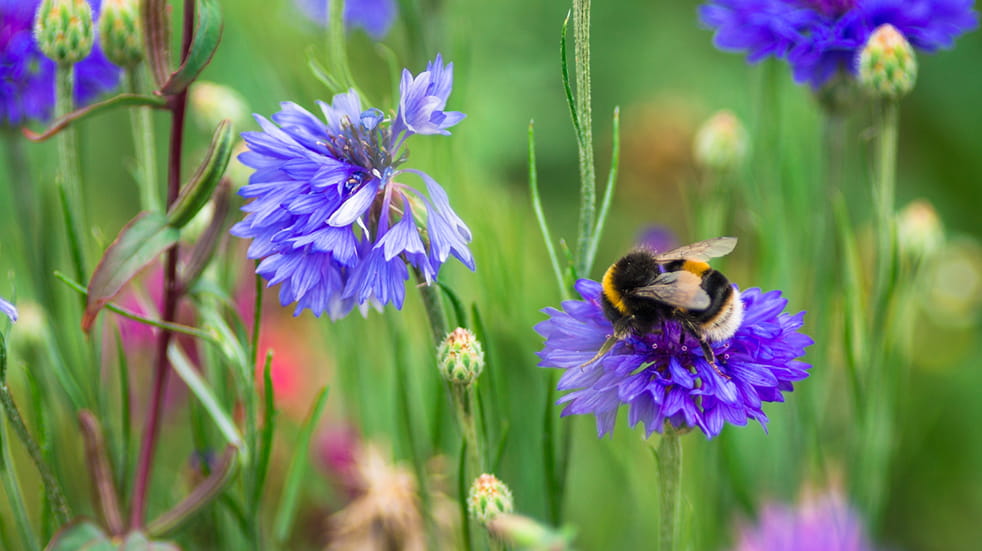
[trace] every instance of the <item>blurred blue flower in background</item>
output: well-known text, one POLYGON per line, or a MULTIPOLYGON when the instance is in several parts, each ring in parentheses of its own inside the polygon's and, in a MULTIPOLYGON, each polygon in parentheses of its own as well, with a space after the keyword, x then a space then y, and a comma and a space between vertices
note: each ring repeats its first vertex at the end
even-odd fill
MULTIPOLYGON (((344 21, 346 29, 361 28, 374 40, 381 40, 389 31, 396 18, 398 11, 394 0, 346 0, 344 6, 344 21)), ((306 16, 321 25, 327 26, 329 19, 328 6, 330 0, 295 0, 297 6, 306 16)))
POLYGON ((550 318, 534 327, 546 340, 539 366, 566 369, 558 383, 558 390, 569 391, 557 403, 567 403, 562 415, 591 414, 596 416, 599 437, 611 432, 620 406, 629 405, 629 425, 644 423, 648 437, 653 432, 661 432, 666 421, 678 429, 698 427, 710 438, 720 434, 725 422, 743 426, 751 418, 766 426, 768 419, 762 410, 762 402, 784 401, 782 392, 793 390, 793 382, 807 378, 810 365, 797 360, 813 342, 811 338, 796 331, 802 326, 803 312, 793 315, 782 313, 788 301, 777 291, 763 293, 755 287, 741 292, 745 310, 743 323, 730 340, 711 344, 720 373, 705 359, 698 341, 687 333, 683 341, 681 325, 674 321, 665 321, 661 332, 630 336, 616 343, 608 353, 595 362, 589 363, 614 330, 601 305, 601 284, 584 278, 575 285, 584 300, 564 301, 562 311, 550 308, 543 310, 550 318))
POLYGON ((833 489, 823 494, 807 498, 794 507, 779 503, 769 503, 763 507, 756 525, 740 527, 737 543, 731 551, 871 551, 875 549, 868 537, 858 514, 847 502, 839 491, 833 489))
POLYGON ((394 122, 377 109, 364 109, 355 91, 335 95, 332 104, 319 103, 325 122, 291 101, 281 104, 282 110, 270 118, 255 116, 263 131, 242 133, 250 150, 239 156, 241 162, 255 170, 239 195, 254 200, 243 207, 248 216, 232 228, 232 234, 253 240, 248 251, 249 258, 263 259, 256 271, 272 285, 281 284, 280 299, 283 305, 297 302, 295 314, 309 308, 317 317, 326 311, 333 320, 345 316, 355 305, 380 307, 388 303, 402 308, 409 263, 429 284, 451 254, 473 270, 474 262, 467 245, 472 238, 469 229, 451 208, 446 192, 432 177, 419 170, 397 168, 408 159, 402 144, 413 134, 442 133, 465 116, 460 113, 442 111, 452 86, 452 63, 444 66, 440 55, 418 77, 404 72, 399 111, 394 122), (426 193, 397 180, 412 174, 422 179, 426 193))
POLYGON ((952 47, 955 37, 978 27, 978 15, 972 8, 973 0, 714 0, 699 6, 699 18, 704 25, 715 30, 714 43, 719 49, 746 53, 749 62, 754 63, 770 56, 787 60, 792 67, 795 81, 818 88, 840 71, 856 72, 856 58, 873 30, 884 24, 891 24, 901 32, 916 49, 926 52, 952 47))
POLYGON ((16 308, 14 305, 0 297, 0 312, 6 315, 11 321, 16 322, 18 318, 18 313, 16 308))
MULTIPOLYGON (((42 0, 0 0, 0 126, 18 126, 29 120, 46 121, 51 115, 55 100, 54 83, 55 63, 44 56, 37 46, 32 33, 35 12, 42 0)), ((97 43, 89 57, 76 64, 75 99, 76 105, 84 105, 100 95, 117 87, 120 71, 106 59, 97 43)), ((94 17, 98 14, 102 0, 91 0, 94 17)))

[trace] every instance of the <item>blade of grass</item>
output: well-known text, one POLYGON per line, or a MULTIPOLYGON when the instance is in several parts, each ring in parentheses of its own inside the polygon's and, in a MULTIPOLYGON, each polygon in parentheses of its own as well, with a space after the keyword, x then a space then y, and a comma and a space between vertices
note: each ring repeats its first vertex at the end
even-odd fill
POLYGON ((247 452, 240 434, 234 422, 217 400, 211 387, 201 376, 177 344, 172 344, 168 350, 168 357, 174 370, 203 405, 220 431, 229 443, 239 449, 240 460, 244 463, 248 462, 247 452))
POLYGON ((328 387, 324 387, 317 396, 313 406, 303 424, 294 453, 287 471, 286 480, 274 523, 274 536, 277 543, 282 544, 286 542, 295 516, 302 482, 308 467, 308 454, 310 442, 315 428, 327 401, 328 395, 328 387))

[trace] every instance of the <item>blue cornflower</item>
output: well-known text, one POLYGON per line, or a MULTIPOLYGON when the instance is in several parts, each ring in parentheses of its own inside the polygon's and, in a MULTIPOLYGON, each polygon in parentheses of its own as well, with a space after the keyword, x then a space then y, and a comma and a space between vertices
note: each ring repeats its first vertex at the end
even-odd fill
POLYGON ((870 541, 859 514, 849 504, 838 490, 833 489, 822 494, 807 497, 803 502, 794 507, 774 502, 765 505, 759 515, 758 523, 753 526, 745 525, 740 528, 738 541, 731 551, 874 551, 875 547, 870 541))
POLYGON ((309 308, 317 317, 326 311, 333 320, 344 316, 355 306, 394 304, 399 309, 403 303, 409 264, 428 282, 434 280, 441 266, 452 254, 473 271, 475 265, 468 247, 472 235, 464 222, 455 213, 443 188, 424 171, 399 167, 408 159, 403 144, 412 134, 444 134, 465 115, 443 110, 452 85, 452 63, 444 65, 440 55, 415 79, 407 70, 402 81, 400 106, 394 119, 386 118, 379 109, 364 109, 355 90, 336 95, 331 104, 319 102, 324 121, 292 102, 285 102, 271 120, 255 116, 263 131, 242 133, 250 150, 238 157, 242 163, 256 170, 239 194, 253 200, 242 208, 249 215, 231 229, 234 235, 253 240, 247 253, 250 258, 263 260, 256 270, 272 285, 281 284, 281 304, 297 303, 295 314, 309 308), (426 194, 404 182, 410 174, 419 178, 426 187, 426 194))
POLYGON ((661 432, 666 421, 677 429, 698 427, 710 438, 719 434, 725 422, 743 426, 752 418, 765 427, 768 419, 761 408, 763 402, 783 401, 782 392, 793 390, 792 383, 807 377, 810 366, 797 360, 813 341, 806 335, 796 331, 802 326, 803 312, 793 315, 782 313, 787 303, 778 290, 764 293, 754 287, 740 293, 745 309, 742 325, 730 340, 711 344, 716 357, 717 370, 705 359, 698 341, 687 333, 683 339, 681 325, 671 320, 664 322, 661 332, 630 336, 616 343, 609 352, 593 363, 588 363, 613 332, 612 323, 605 317, 601 303, 602 285, 592 280, 580 279, 575 286, 584 300, 563 302, 563 312, 550 307, 544 310, 549 319, 536 325, 535 330, 546 338, 539 366, 566 369, 558 384, 558 390, 571 391, 558 401, 567 405, 561 415, 592 414, 596 416, 599 437, 612 431, 621 404, 629 405, 628 419, 631 426, 644 422, 647 434, 661 432))
MULTIPOLYGON (((394 0, 346 0, 344 6, 344 21, 346 29, 361 28, 374 40, 380 40, 385 37, 394 22, 398 12, 397 7, 394 0)), ((295 0, 296 5, 306 16, 319 24, 326 26, 329 20, 328 6, 330 0, 295 0)))
MULTIPOLYGON (((0 126, 18 126, 29 120, 45 121, 50 117, 54 103, 54 85, 55 63, 43 55, 36 44, 32 31, 35 12, 42 0, 0 0, 0 126)), ((88 57, 75 65, 76 76, 75 97, 76 104, 84 105, 103 93, 117 87, 120 71, 106 59, 97 43, 88 57)), ((95 16, 99 10, 102 0, 89 0, 95 16)))
POLYGON ((714 43, 720 49, 746 53, 751 64, 770 56, 787 60, 792 67, 795 81, 818 88, 841 70, 856 74, 856 59, 871 33, 880 25, 891 24, 902 33, 915 48, 927 52, 951 48, 956 37, 978 27, 978 15, 972 8, 973 0, 713 0, 699 7, 699 18, 704 25, 715 30, 714 43))
POLYGON ((11 321, 16 322, 18 318, 18 313, 16 308, 14 305, 0 297, 0 312, 6 315, 11 321))

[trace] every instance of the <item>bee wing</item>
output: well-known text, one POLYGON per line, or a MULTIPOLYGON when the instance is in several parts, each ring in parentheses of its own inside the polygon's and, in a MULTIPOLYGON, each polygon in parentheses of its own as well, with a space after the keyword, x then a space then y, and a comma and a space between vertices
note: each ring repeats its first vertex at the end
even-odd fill
POLYGON ((737 243, 737 237, 720 237, 690 244, 662 253, 656 254, 656 260, 663 261, 681 259, 691 259, 705 261, 711 258, 715 258, 727 255, 734 249, 737 243))
POLYGON ((635 289, 632 294, 637 296, 656 300, 672 306, 693 310, 703 310, 709 307, 711 302, 709 295, 701 287, 701 278, 692 272, 681 270, 661 273, 651 285, 635 289))

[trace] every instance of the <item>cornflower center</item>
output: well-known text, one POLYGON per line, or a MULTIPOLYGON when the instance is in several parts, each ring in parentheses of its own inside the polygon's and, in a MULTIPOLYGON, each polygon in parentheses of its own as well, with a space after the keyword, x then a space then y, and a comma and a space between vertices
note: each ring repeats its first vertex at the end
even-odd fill
POLYGON ((838 17, 852 9, 856 4, 858 0, 802 0, 804 4, 815 9, 825 15, 834 17, 838 17))

